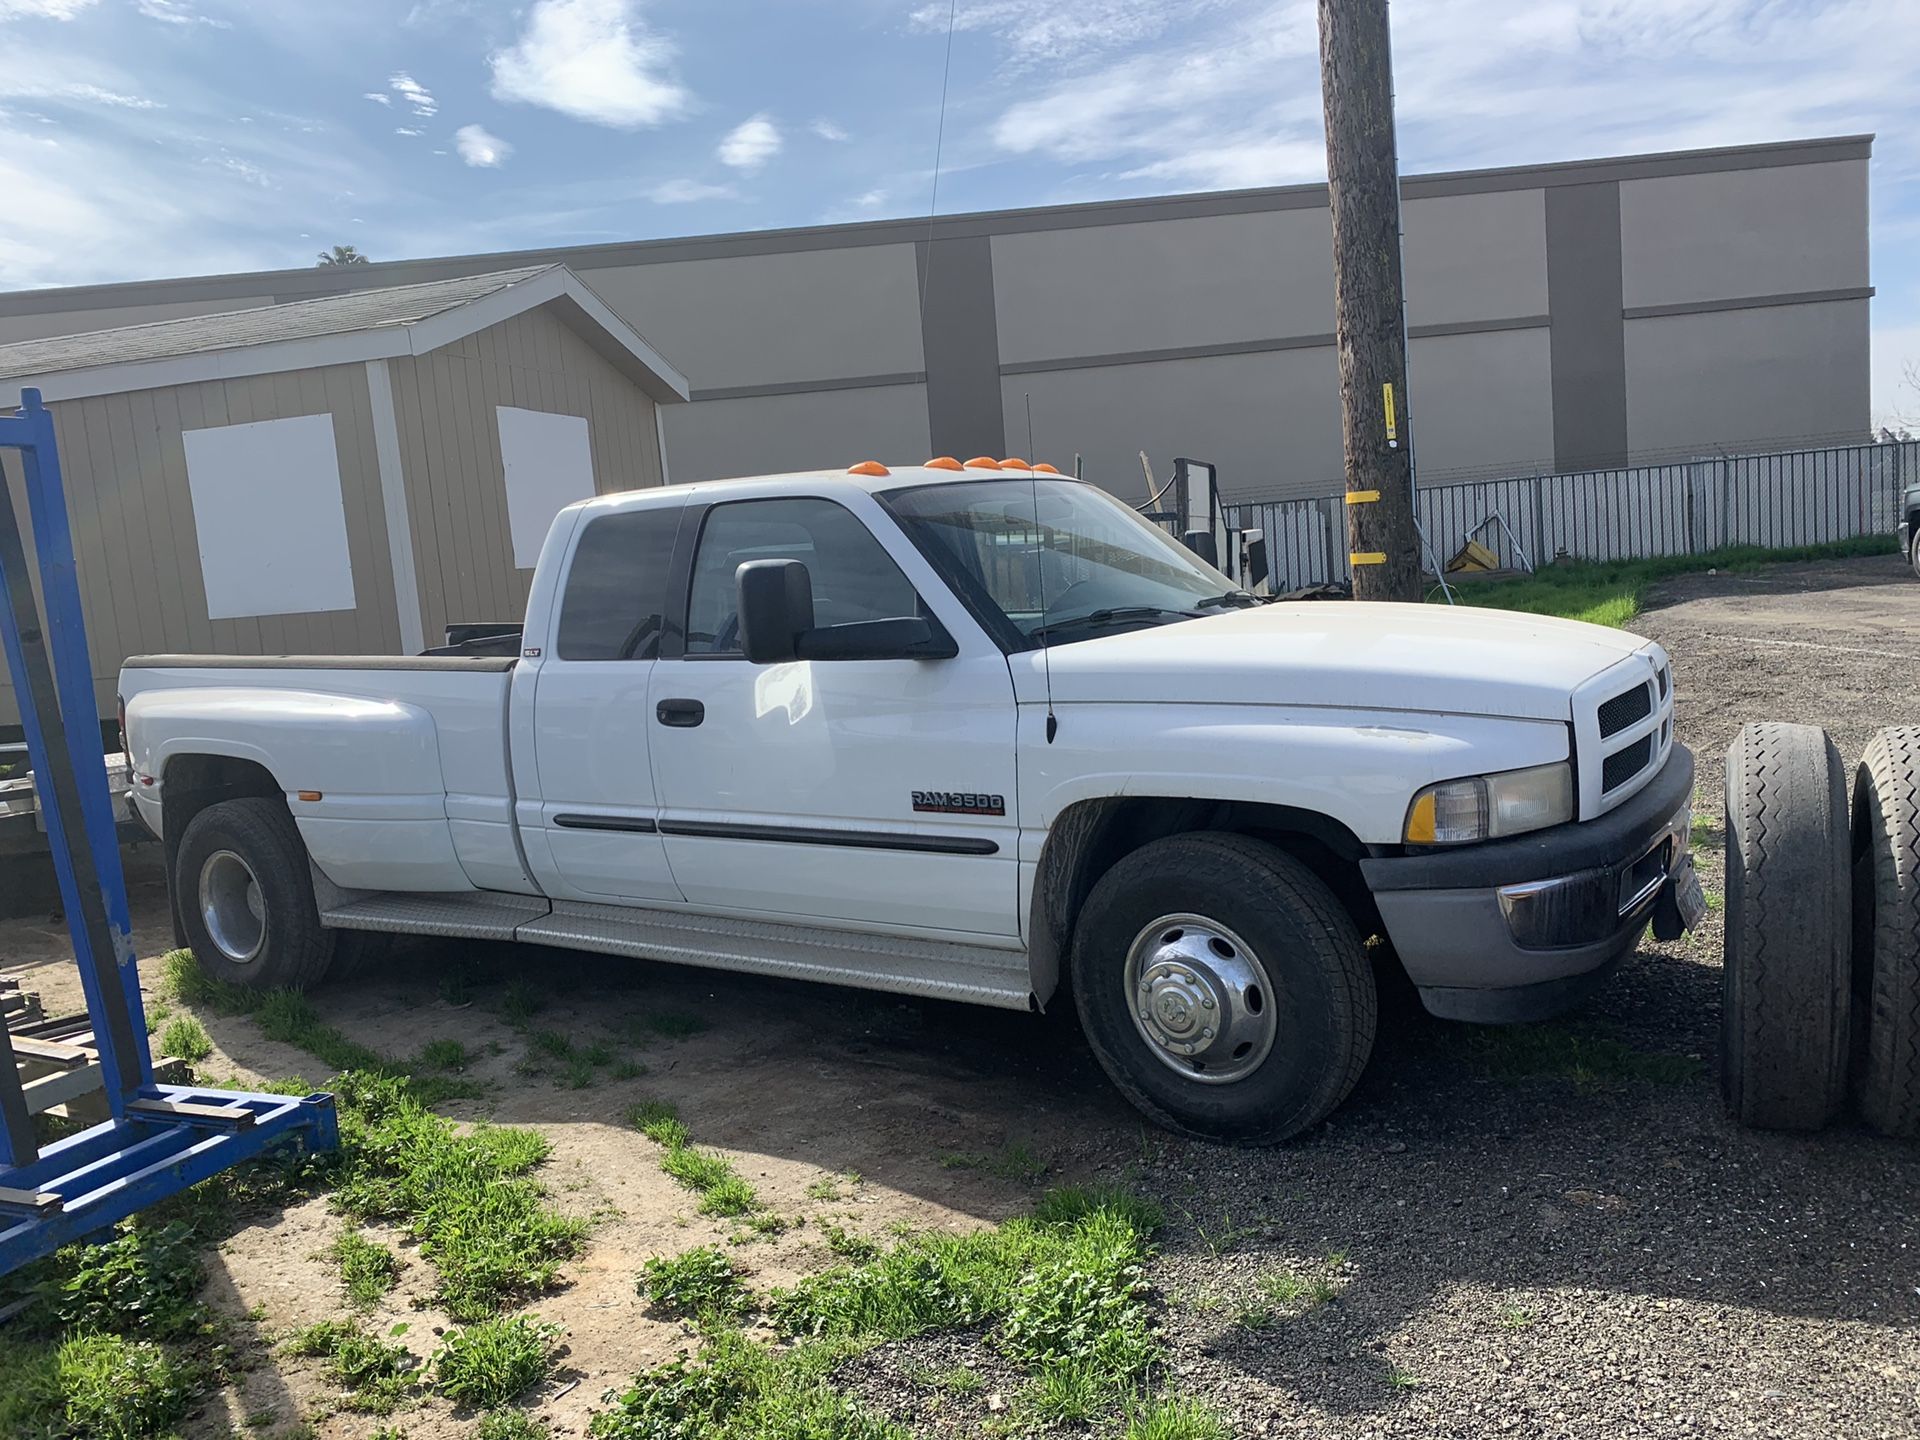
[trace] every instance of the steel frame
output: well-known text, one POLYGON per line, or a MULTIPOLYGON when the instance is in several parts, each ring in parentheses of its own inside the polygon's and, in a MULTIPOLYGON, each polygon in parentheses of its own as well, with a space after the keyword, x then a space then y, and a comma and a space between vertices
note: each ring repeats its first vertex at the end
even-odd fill
POLYGON ((323 1151, 337 1146, 337 1123, 331 1095, 295 1097, 155 1084, 142 1003, 53 419, 38 390, 28 388, 16 415, 0 416, 0 449, 18 453, 31 524, 32 560, 9 484, 0 483, 0 640, 19 701, 29 760, 41 787, 47 836, 100 1058, 110 1120, 39 1149, 9 1038, 0 1025, 0 1275, 74 1240, 100 1235, 123 1217, 282 1143, 323 1151), (42 605, 35 603, 30 562, 38 570, 42 605))

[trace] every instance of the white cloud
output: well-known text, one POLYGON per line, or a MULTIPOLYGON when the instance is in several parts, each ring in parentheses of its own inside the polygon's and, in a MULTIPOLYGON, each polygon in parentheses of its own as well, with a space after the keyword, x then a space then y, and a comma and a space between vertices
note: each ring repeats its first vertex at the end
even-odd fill
POLYGON ((1019 70, 1035 64, 1059 65, 1089 54, 1116 50, 1155 39, 1178 24, 1190 22, 1205 11, 1219 7, 1224 0, 970 0, 953 11, 948 4, 926 3, 910 14, 913 28, 945 35, 951 18, 955 30, 991 32, 1004 44, 1008 66, 1019 70))
POLYGON ((247 184, 263 188, 272 188, 275 183, 270 175, 260 167, 228 152, 206 157, 203 163, 216 166, 235 176, 247 184))
POLYGON ((389 83, 390 89, 408 103, 415 115, 428 119, 438 113, 438 104, 433 95, 407 72, 401 71, 390 76, 389 83))
POLYGON ((661 183, 648 191, 648 198, 658 204, 678 204, 737 198, 739 193, 732 187, 684 179, 675 179, 661 183))
POLYGON ((391 107, 391 99, 385 92, 363 92, 363 98, 383 106, 391 107))
POLYGON ((853 202, 854 206, 860 209, 867 210, 877 209, 885 204, 888 198, 888 192, 882 188, 876 188, 868 191, 855 198, 853 202))
POLYGON ((536 0, 515 45, 491 55, 492 93, 499 99, 543 106, 580 120, 620 128, 654 126, 685 112, 691 97, 672 74, 673 45, 647 27, 634 0, 536 0))
POLYGON ((513 153, 513 146, 476 124, 461 126, 455 133, 455 144, 461 159, 470 167, 497 168, 513 153))
POLYGON ((44 18, 58 20, 71 20, 79 13, 91 7, 98 0, 0 0, 0 22, 21 18, 44 18))
POLYGON ((136 9, 145 17, 166 23, 181 25, 202 25, 218 29, 233 29, 231 22, 211 17, 194 11, 182 0, 136 0, 136 9))
POLYGON ((831 142, 844 142, 850 137, 846 129, 836 122, 827 118, 816 118, 810 124, 811 131, 819 138, 831 142))
POLYGON ((0 98, 31 99, 133 110, 155 110, 163 108, 160 102, 88 81, 59 78, 57 67, 33 67, 30 73, 26 68, 0 66, 0 98))
POLYGON ((395 127, 395 133, 403 136, 416 137, 425 133, 421 128, 405 126, 395 127))
POLYGON ((716 150, 717 157, 722 163, 734 168, 749 171, 757 170, 781 150, 783 143, 781 132, 769 116, 762 112, 739 124, 723 138, 716 150))

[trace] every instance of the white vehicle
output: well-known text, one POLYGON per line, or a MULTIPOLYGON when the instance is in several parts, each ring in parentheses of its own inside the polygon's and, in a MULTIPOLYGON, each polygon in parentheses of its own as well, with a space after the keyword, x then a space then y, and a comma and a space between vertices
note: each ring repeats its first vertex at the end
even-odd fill
POLYGON ((1263 604, 1102 490, 1020 464, 939 462, 889 472, 877 465, 605 495, 562 511, 543 546, 516 655, 350 658, 151 656, 128 661, 121 688, 137 815, 165 842, 178 923, 210 972, 246 986, 309 986, 347 932, 395 932, 523 941, 1037 1011, 1070 991, 1099 1060, 1132 1102, 1160 1123, 1198 1135, 1264 1143, 1297 1134, 1335 1109, 1360 1076, 1374 1040, 1377 990, 1366 939, 1381 934, 1435 1015, 1484 1022, 1534 1019, 1567 1007, 1632 950, 1650 920, 1672 934, 1700 908, 1688 856, 1692 757, 1672 736, 1672 677, 1661 647, 1608 628, 1481 609, 1329 603, 1263 604))

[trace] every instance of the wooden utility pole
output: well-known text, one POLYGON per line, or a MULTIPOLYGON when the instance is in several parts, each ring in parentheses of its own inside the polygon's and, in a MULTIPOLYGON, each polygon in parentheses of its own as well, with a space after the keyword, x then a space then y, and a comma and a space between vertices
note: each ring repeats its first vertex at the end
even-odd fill
POLYGON ((1347 525, 1355 599, 1418 601, 1422 594, 1413 505, 1413 468, 1406 380, 1406 346, 1388 0, 1317 0, 1335 269, 1337 341, 1347 483, 1347 525))

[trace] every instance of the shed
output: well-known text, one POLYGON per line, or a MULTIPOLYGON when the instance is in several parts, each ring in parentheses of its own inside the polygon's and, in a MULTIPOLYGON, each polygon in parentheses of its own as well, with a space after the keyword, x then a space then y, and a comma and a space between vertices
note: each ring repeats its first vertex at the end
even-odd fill
MULTIPOLYGON (((0 346, 0 396, 37 386, 55 417, 99 703, 111 715, 117 669, 128 654, 160 652, 406 654, 437 642, 449 620, 518 620, 542 539, 555 512, 578 498, 666 483, 660 407, 687 400, 687 381, 564 265, 544 265, 0 346)), ((18 723, 15 697, 0 675, 0 727, 18 723)), ((8 458, 7 482, 24 506, 17 460, 8 458)))

